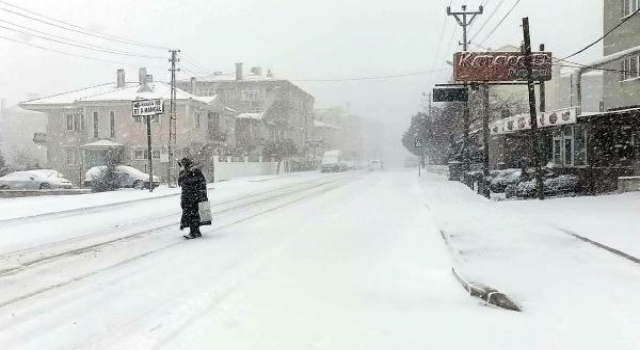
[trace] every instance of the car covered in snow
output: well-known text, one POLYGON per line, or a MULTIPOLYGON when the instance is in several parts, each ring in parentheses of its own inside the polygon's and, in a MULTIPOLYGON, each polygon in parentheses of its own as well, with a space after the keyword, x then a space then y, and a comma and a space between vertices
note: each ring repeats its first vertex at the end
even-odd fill
MULTIPOLYGON (((143 172, 131 166, 117 165, 115 168, 117 187, 122 188, 138 188, 140 189, 149 188, 149 174, 143 172)), ((84 183, 85 187, 92 187, 94 181, 102 179, 107 174, 107 166, 96 166, 89 169, 85 174, 85 179, 84 183)), ((159 177, 154 175, 153 178, 153 184, 154 188, 159 186, 160 182, 159 177)))
POLYGON ((43 190, 54 189, 69 189, 73 187, 72 183, 61 175, 58 171, 50 169, 37 169, 39 170, 19 171, 8 174, 0 178, 0 189, 5 190, 13 190, 17 189, 22 190, 30 190, 39 189, 43 190))
POLYGON ((383 164, 381 160, 375 159, 373 159, 369 161, 368 168, 371 171, 375 171, 382 170, 383 168, 383 164))
POLYGON ((338 172, 345 171, 349 169, 347 162, 343 158, 343 153, 339 150, 332 150, 324 153, 321 163, 321 172, 338 172))

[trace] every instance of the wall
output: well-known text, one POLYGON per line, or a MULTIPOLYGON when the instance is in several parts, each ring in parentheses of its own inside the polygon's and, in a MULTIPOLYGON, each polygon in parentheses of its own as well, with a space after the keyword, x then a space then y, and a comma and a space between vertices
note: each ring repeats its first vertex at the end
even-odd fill
MULTIPOLYGON (((608 65, 604 68, 615 70, 611 72, 607 71, 604 75, 605 110, 615 108, 640 105, 638 98, 640 95, 640 80, 636 79, 628 81, 621 82, 620 72, 615 72, 622 69, 621 60, 608 65)), ((636 15, 604 39, 604 55, 607 56, 620 51, 640 46, 640 16, 636 15)), ((607 32, 622 21, 622 0, 604 0, 604 32, 607 32)))
POLYGON ((20 158, 20 154, 27 156, 32 163, 31 166, 38 165, 44 167, 48 166, 47 155, 47 149, 44 145, 33 143, 34 133, 45 133, 47 128, 47 115, 43 113, 26 110, 15 106, 4 110, 0 123, 0 139, 2 139, 0 150, 7 163, 12 165, 16 165, 16 158, 20 158))
MULTIPOLYGON (((254 176, 267 175, 275 175, 277 170, 277 162, 248 162, 248 157, 245 157, 243 162, 220 161, 218 156, 214 156, 214 168, 215 180, 216 182, 233 179, 234 178, 254 176)), ((281 172, 283 166, 281 164, 281 172)), ((226 159, 231 160, 231 157, 226 159)))

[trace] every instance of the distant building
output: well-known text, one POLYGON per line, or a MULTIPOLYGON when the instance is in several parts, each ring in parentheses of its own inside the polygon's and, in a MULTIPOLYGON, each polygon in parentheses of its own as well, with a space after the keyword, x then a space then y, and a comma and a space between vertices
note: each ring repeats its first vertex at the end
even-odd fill
POLYGON ((13 168, 18 169, 25 168, 48 167, 47 150, 43 137, 46 132, 47 126, 47 115, 40 112, 24 109, 19 106, 13 106, 2 110, 0 114, 0 150, 7 163, 13 168))
MULTIPOLYGON (((55 95, 21 103, 21 108, 46 113, 48 120, 46 135, 49 166, 62 172, 68 179, 77 184, 81 184, 86 170, 92 166, 104 164, 109 151, 122 151, 124 163, 146 172, 148 158, 145 122, 141 117, 132 117, 132 101, 140 99, 154 99, 159 98, 165 100, 164 113, 152 119, 152 157, 154 161, 154 173, 166 181, 168 169, 176 159, 169 159, 168 151, 169 137, 169 113, 170 85, 162 82, 154 82, 153 77, 141 68, 138 82, 126 82, 124 70, 118 70, 115 82, 55 95)), ((235 112, 223 106, 216 96, 198 97, 177 89, 177 147, 175 157, 190 156, 201 157, 205 171, 210 171, 207 163, 213 160, 207 155, 219 152, 228 147, 234 147, 235 112)))
POLYGON ((243 63, 237 63, 235 74, 226 75, 218 73, 208 77, 193 78, 188 81, 179 81, 178 87, 196 96, 218 96, 222 104, 239 112, 236 118, 236 137, 237 141, 235 150, 229 150, 230 155, 240 156, 247 155, 261 155, 263 149, 267 142, 276 140, 289 139, 293 140, 302 156, 313 128, 313 119, 314 97, 286 79, 277 78, 268 70, 265 75, 259 67, 252 68, 249 74, 243 73, 243 63))

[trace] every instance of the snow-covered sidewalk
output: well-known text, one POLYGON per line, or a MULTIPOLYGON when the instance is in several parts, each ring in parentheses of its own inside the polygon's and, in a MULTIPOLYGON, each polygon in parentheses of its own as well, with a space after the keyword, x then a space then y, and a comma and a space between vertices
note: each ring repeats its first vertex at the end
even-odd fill
POLYGON ((616 243, 618 249, 631 253, 639 251, 640 236, 632 234, 634 203, 640 203, 638 195, 627 195, 591 198, 570 198, 550 200, 543 203, 534 201, 518 202, 497 202, 486 200, 461 184, 436 175, 427 175, 421 180, 426 200, 434 221, 448 238, 457 268, 469 280, 485 284, 506 293, 522 306, 525 314, 544 318, 548 324, 546 339, 576 339, 570 343, 586 348, 636 348, 640 341, 640 334, 635 330, 640 322, 640 304, 637 299, 640 288, 640 270, 637 264, 571 236, 567 231, 574 230, 579 234, 588 235, 604 243, 616 243))

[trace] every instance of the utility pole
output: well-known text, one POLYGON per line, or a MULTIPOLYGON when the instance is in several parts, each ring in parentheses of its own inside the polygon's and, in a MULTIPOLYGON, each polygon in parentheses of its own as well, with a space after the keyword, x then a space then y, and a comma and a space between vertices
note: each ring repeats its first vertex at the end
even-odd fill
POLYGON ((535 95, 535 83, 533 75, 532 62, 532 54, 530 38, 529 23, 528 17, 524 17, 523 20, 524 48, 526 59, 528 82, 529 103, 531 131, 533 148, 533 162, 536 169, 537 195, 540 200, 544 200, 544 185, 542 177, 542 173, 540 152, 537 117, 535 95))
MULTIPOLYGON (((546 111, 546 95, 545 82, 542 78, 540 81, 539 90, 540 103, 539 112, 543 115, 546 111)), ((548 151, 546 142, 545 142, 544 137, 541 143, 541 157, 543 165, 547 164, 549 160, 547 158, 548 151)), ((545 44, 540 44, 539 48, 541 53, 545 51, 545 44)))
MULTIPOLYGON (((468 40, 467 39, 467 27, 471 25, 476 17, 483 13, 483 6, 480 6, 478 11, 467 11, 467 6, 462 4, 462 11, 458 12, 452 12, 451 7, 447 7, 447 16, 453 16, 462 28, 463 32, 463 43, 462 41, 463 51, 467 51, 468 40)), ((469 170, 469 130, 470 126, 469 109, 468 99, 465 103, 463 113, 463 161, 465 170, 469 170)), ((465 82, 464 86, 467 90, 467 85, 465 82)))
POLYGON ((177 172, 177 165, 174 153, 176 150, 176 134, 177 130, 176 113, 176 72, 180 71, 180 69, 176 67, 176 63, 180 61, 180 59, 176 57, 180 50, 169 50, 171 57, 169 61, 172 67, 168 70, 171 72, 171 87, 170 110, 168 153, 169 163, 167 169, 167 183, 169 187, 175 187, 176 185, 175 179, 177 172))
POLYGON ((152 142, 151 137, 152 139, 151 124, 151 115, 147 115, 146 118, 147 137, 148 155, 149 178, 149 192, 153 192, 154 185, 153 180, 153 159, 152 142))
POLYGON ((483 114, 482 119, 483 141, 483 168, 482 193, 485 197, 490 198, 490 190, 486 180, 489 176, 489 137, 490 139, 489 120, 490 114, 489 107, 490 109, 489 100, 489 84, 482 84, 483 114))

